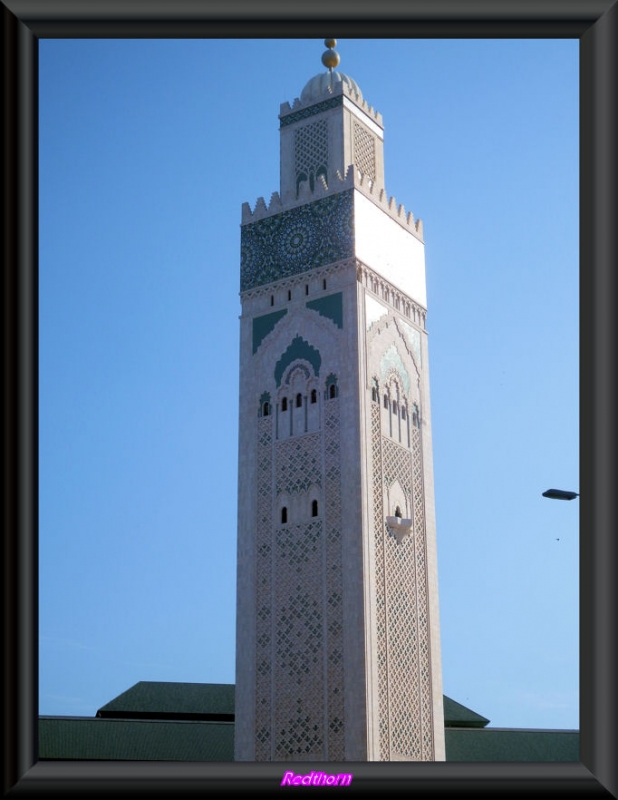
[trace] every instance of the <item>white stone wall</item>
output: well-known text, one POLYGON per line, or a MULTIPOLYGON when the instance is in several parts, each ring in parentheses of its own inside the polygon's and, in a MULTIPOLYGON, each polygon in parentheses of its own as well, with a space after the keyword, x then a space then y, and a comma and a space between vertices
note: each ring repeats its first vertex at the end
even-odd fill
POLYGON ((424 255, 424 245, 419 239, 388 215, 370 199, 359 192, 355 192, 355 252, 357 257, 388 280, 410 298, 426 308, 427 304, 424 255))

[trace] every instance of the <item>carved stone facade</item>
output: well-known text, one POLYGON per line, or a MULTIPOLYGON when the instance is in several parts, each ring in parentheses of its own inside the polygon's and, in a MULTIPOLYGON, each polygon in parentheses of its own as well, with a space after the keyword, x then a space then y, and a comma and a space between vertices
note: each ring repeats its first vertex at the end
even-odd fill
POLYGON ((261 761, 444 760, 444 747, 427 353, 423 230, 403 208, 383 195, 382 118, 342 81, 336 90, 281 109, 281 196, 275 194, 268 208, 261 198, 253 212, 244 204, 241 234, 241 322, 236 719, 236 759, 261 761))

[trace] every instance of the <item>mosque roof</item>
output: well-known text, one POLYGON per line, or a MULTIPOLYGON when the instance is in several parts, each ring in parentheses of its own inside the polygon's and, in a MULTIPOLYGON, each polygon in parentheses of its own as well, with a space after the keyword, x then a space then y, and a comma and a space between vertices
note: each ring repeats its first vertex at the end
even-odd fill
MULTIPOLYGON (((93 718, 40 716, 38 721, 39 755, 40 759, 87 760, 234 761, 234 724, 235 684, 208 684, 140 681, 101 708, 93 718)), ((494 729, 485 727, 489 720, 444 695, 446 761, 579 761, 579 732, 574 730, 494 729)))

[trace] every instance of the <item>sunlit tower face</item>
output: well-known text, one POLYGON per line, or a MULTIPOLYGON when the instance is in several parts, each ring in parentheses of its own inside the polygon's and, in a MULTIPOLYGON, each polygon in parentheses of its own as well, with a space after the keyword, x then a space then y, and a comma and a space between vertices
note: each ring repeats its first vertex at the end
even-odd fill
POLYGON ((444 745, 427 340, 423 226, 384 192, 383 118, 367 104, 354 80, 334 69, 339 62, 334 40, 326 40, 325 71, 310 79, 293 105, 283 103, 280 115, 281 181, 268 206, 261 197, 253 209, 243 205, 241 232, 241 302, 236 721, 236 759, 253 761, 444 760, 444 745))

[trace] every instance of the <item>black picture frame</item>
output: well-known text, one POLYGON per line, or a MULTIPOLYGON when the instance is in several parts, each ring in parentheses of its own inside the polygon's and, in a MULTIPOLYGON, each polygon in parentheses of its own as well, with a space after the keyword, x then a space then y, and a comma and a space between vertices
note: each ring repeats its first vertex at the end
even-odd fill
POLYGON ((399 791, 414 795, 510 795, 531 792, 561 796, 617 797, 616 743, 616 527, 615 344, 615 271, 618 264, 618 124, 618 3, 613 0, 406 0, 383 0, 379 3, 315 0, 300 5, 282 0, 227 0, 224 4, 210 0, 3 0, 4 124, 4 384, 5 388, 4 537, 4 794, 17 797, 106 795, 118 792, 174 797, 219 790, 256 792, 276 790, 281 780, 283 764, 39 761, 37 749, 38 687, 38 44, 40 38, 232 38, 321 37, 327 35, 367 38, 574 38, 580 43, 580 454, 580 763, 495 763, 347 764, 344 771, 354 773, 354 782, 345 792, 399 791))

